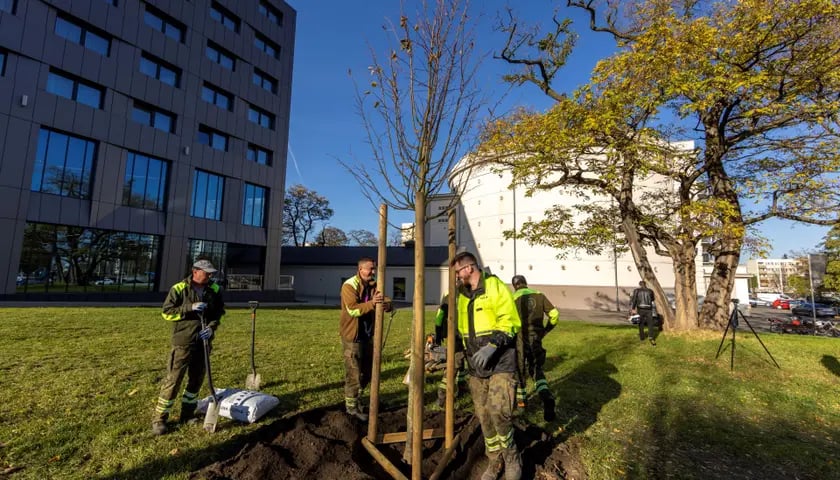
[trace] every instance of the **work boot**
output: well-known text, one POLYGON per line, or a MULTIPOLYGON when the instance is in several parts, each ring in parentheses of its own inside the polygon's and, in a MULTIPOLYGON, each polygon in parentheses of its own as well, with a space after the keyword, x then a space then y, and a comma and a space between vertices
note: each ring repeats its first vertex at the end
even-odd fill
POLYGON ((503 465, 503 461, 501 456, 497 453, 495 456, 489 459, 489 462, 487 467, 480 478, 480 480, 496 480, 502 471, 503 465))
POLYGON ((504 460, 505 476, 505 480, 520 480, 522 475, 521 457, 515 446, 513 446, 502 450, 502 456, 504 460))
POLYGON ((363 422, 367 422, 369 418, 368 414, 363 413, 360 407, 356 406, 351 407, 347 407, 346 410, 347 414, 354 417, 363 422))
POLYGON ((181 411, 179 419, 179 423, 183 423, 192 424, 197 423, 197 419, 195 416, 195 412, 197 405, 193 403, 181 403, 181 411))
POLYGON ((167 433, 168 431, 165 421, 159 420, 155 420, 152 424, 152 433, 157 436, 163 435, 167 433))
POLYGON ((553 421, 556 417, 555 409, 556 405, 555 399, 549 394, 541 395, 543 404, 544 416, 544 420, 547 422, 553 421))

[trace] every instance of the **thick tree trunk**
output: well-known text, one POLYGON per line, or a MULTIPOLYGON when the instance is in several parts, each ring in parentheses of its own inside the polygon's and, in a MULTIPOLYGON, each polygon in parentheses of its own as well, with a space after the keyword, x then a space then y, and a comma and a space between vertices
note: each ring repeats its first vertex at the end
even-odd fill
POLYGON ((716 256, 713 269, 701 313, 704 328, 723 328, 727 325, 730 311, 729 304, 731 293, 734 287, 736 269, 739 263, 741 243, 740 239, 730 239, 724 246, 723 251, 716 256))
POLYGON ((672 329, 682 331, 698 328, 698 319, 696 273, 695 254, 697 246, 693 243, 677 245, 670 250, 673 260, 675 279, 675 323, 672 329))

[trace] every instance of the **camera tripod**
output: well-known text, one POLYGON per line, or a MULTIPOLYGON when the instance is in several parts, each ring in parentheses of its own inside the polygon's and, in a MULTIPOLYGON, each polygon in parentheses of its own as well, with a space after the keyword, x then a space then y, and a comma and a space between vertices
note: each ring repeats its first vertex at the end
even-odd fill
POLYGON ((736 341, 735 343, 736 332, 739 322, 739 316, 746 324, 767 353, 777 368, 781 368, 758 335, 742 312, 738 308, 739 299, 732 299, 733 306, 733 310, 729 318, 726 329, 724 331, 715 359, 719 357, 725 339, 730 328, 732 329, 731 344, 731 350, 730 369, 734 370, 734 364, 736 341))

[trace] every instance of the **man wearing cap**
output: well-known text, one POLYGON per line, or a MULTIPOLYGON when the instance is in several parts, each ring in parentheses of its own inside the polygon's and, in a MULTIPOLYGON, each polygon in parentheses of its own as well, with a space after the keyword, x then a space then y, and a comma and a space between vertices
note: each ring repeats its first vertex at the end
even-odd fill
POLYGON ((516 336, 522 325, 510 291, 505 283, 497 277, 481 269, 475 256, 469 252, 461 252, 452 259, 449 267, 454 269, 460 283, 456 300, 458 330, 464 340, 466 355, 470 372, 469 385, 476 415, 479 420, 485 444, 485 452, 489 460, 488 465, 481 476, 481 480, 495 480, 504 468, 505 480, 520 480, 522 473, 521 457, 514 439, 513 414, 517 381, 517 369, 516 336))
POLYGON ((199 393, 205 374, 205 367, 203 341, 212 339, 225 312, 219 285, 211 281, 212 275, 218 271, 208 259, 198 259, 192 266, 191 275, 172 286, 163 304, 162 311, 163 319, 172 322, 171 350, 167 362, 167 374, 162 382, 153 420, 152 430, 155 435, 165 434, 168 429, 166 424, 185 375, 187 375, 187 384, 182 396, 180 422, 189 422, 193 419, 199 393), (202 316, 206 325, 202 329, 202 316))
POLYGON ((535 389, 542 400, 545 420, 552 421, 555 417, 555 400, 548 386, 543 369, 546 358, 546 351, 543 347, 542 338, 558 324, 559 312, 547 298, 539 291, 529 288, 525 277, 521 275, 515 275, 511 282, 515 290, 513 295, 522 323, 522 329, 520 335, 523 347, 520 364, 520 383, 517 393, 517 399, 523 407, 525 403, 525 387, 527 376, 533 377, 535 384, 535 389), (544 322, 547 316, 549 321, 544 322))

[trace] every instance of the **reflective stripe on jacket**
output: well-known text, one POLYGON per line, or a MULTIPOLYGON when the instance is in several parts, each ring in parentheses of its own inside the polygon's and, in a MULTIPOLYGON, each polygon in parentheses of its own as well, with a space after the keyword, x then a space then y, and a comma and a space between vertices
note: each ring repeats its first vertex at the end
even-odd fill
POLYGON ((215 330, 220 323, 225 313, 224 304, 221 294, 221 288, 215 283, 208 284, 204 289, 204 293, 201 297, 190 285, 191 277, 186 278, 171 287, 162 307, 162 319, 173 322, 172 346, 185 346, 198 341, 198 333, 201 329, 201 325, 199 313, 192 310, 192 304, 198 302, 204 302, 208 305, 203 312, 206 323, 215 330))

